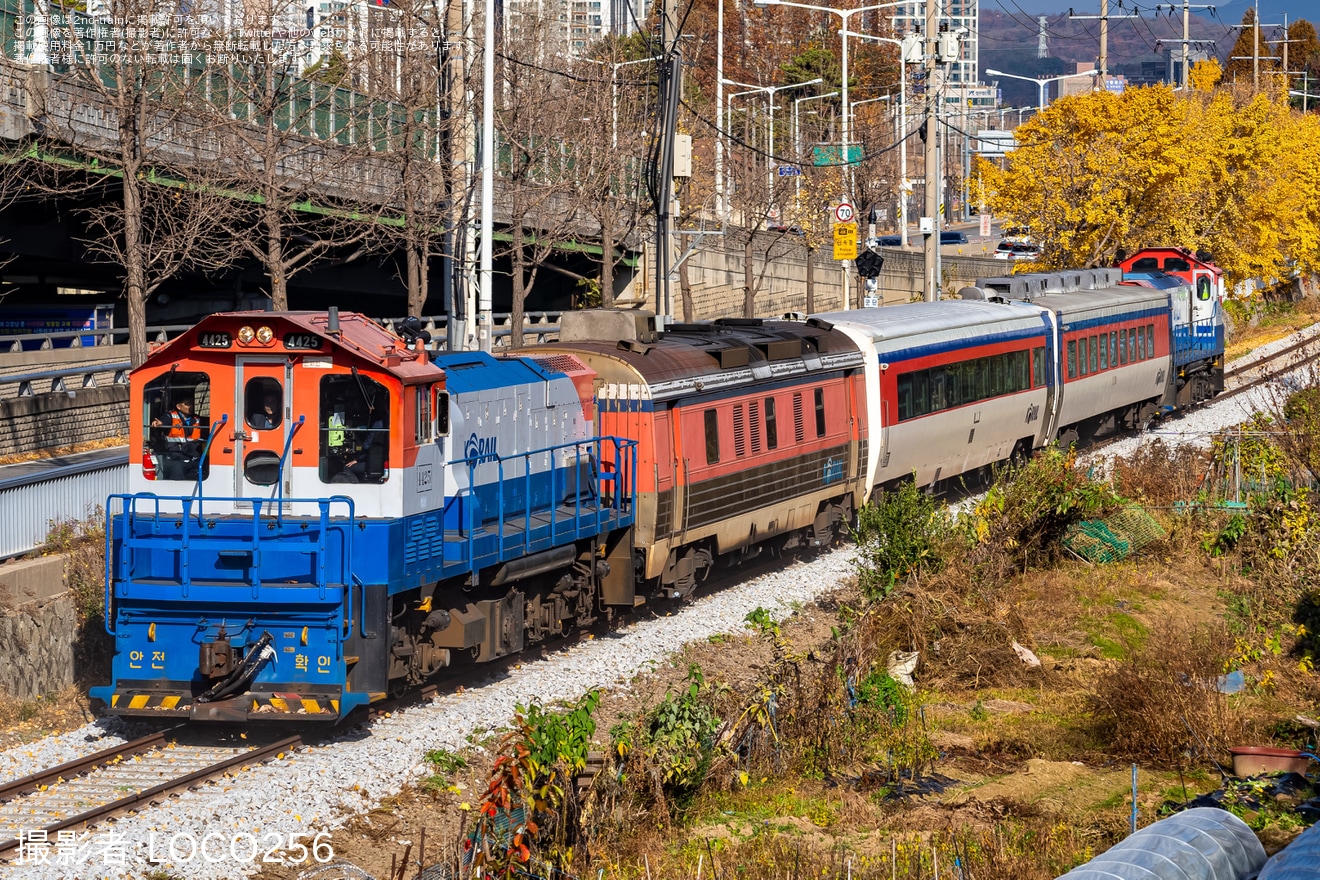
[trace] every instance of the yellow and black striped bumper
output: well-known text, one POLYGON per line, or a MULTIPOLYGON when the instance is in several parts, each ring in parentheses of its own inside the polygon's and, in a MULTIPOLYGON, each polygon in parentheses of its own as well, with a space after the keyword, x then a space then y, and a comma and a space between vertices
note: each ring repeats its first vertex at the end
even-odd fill
POLYGON ((336 721, 340 716, 340 700, 335 697, 284 692, 274 693, 249 693, 236 698, 207 703, 196 703, 190 694, 161 691, 139 691, 125 690, 111 695, 110 708, 112 714, 139 717, 178 717, 199 720, 227 721, 260 720, 264 721, 289 720, 336 721))

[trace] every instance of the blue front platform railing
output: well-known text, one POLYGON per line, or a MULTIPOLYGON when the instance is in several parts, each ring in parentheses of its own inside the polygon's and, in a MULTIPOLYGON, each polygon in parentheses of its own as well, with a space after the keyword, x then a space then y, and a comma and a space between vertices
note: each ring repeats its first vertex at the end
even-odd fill
POLYGON ((1221 317, 1216 317, 1186 324, 1174 324, 1173 335, 1174 364, 1179 367, 1223 354, 1225 347, 1225 328, 1221 317))
POLYGON ((252 601, 262 599, 262 590, 316 589, 316 599, 325 601, 333 586, 335 595, 352 579, 354 503, 344 496, 314 499, 250 499, 206 497, 207 501, 225 501, 251 504, 251 515, 244 511, 242 519, 207 517, 202 512, 202 496, 163 496, 150 493, 110 495, 107 509, 106 598, 106 630, 114 635, 114 590, 129 591, 135 583, 177 586, 178 598, 186 599, 195 584, 249 587, 252 601), (296 518, 285 515, 285 504, 315 505, 317 515, 296 518))

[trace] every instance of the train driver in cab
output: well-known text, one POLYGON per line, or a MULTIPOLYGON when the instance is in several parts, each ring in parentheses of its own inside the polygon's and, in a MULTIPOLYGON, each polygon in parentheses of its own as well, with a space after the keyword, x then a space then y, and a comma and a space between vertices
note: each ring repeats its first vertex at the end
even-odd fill
POLYGON ((188 396, 180 396, 166 415, 167 422, 159 418, 153 418, 150 425, 157 429, 166 429, 161 472, 161 478, 165 480, 187 480, 195 477, 202 444, 202 424, 193 411, 193 399, 188 396))

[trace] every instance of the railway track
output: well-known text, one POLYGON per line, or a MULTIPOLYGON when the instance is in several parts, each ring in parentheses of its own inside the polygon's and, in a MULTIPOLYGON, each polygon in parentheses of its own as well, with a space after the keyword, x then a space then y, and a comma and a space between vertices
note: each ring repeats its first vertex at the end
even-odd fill
POLYGON ((0 859, 10 857, 19 846, 19 833, 45 831, 53 842, 58 831, 75 828, 117 816, 240 767, 263 761, 304 744, 301 736, 293 735, 262 743, 248 743, 235 736, 218 743, 194 742, 186 725, 161 731, 36 773, 0 786, 0 859))
MULTIPOLYGON (((13 858, 20 844, 19 832, 44 831, 53 844, 59 831, 93 825, 144 808, 167 797, 242 768, 315 743, 343 729, 338 725, 327 731, 314 730, 259 743, 245 741, 238 732, 201 731, 186 722, 0 785, 0 863, 13 858)), ((472 668, 373 705, 361 719, 370 720, 426 701, 442 693, 475 685, 504 673, 528 657, 508 657, 484 666, 472 668)), ((580 640, 581 634, 544 646, 548 652, 561 650, 580 640)))
POLYGON ((1320 338, 1307 337, 1249 363, 1231 362, 1226 365, 1225 372, 1226 387, 1232 383, 1216 400, 1242 393, 1247 389, 1257 387, 1291 370, 1316 360, 1320 355, 1320 338))

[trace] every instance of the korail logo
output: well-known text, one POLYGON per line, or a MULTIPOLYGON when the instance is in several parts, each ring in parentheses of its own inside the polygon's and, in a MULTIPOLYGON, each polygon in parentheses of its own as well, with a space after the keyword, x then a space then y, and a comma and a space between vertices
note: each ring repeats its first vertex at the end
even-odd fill
POLYGON ((464 458, 471 460, 476 460, 488 458, 493 458, 497 456, 497 438, 493 437, 485 438, 478 437, 474 432, 465 443, 464 458))

